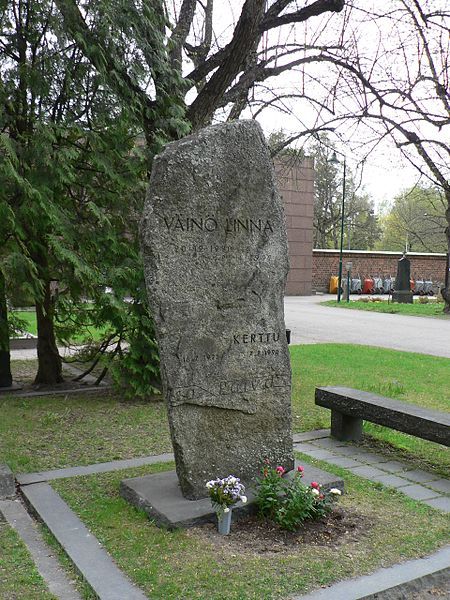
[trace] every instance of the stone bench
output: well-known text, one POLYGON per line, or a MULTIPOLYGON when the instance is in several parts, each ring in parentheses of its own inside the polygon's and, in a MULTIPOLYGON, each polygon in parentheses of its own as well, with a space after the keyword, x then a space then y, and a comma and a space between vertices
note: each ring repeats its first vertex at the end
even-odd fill
POLYGON ((450 446, 450 414, 428 409, 404 402, 377 395, 372 393, 344 387, 320 387, 315 390, 315 404, 325 408, 331 409, 331 435, 341 441, 359 441, 362 436, 362 421, 366 420, 378 424, 431 441, 450 446))

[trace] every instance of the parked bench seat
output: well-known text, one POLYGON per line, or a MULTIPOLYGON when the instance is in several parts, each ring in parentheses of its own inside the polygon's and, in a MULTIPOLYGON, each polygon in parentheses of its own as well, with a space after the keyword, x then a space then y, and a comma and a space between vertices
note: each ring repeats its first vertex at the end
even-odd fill
POLYGON ((346 387, 320 387, 315 390, 315 403, 320 406, 331 409, 331 436, 343 441, 358 441, 362 436, 362 421, 366 420, 378 424, 431 441, 450 446, 450 414, 417 406, 409 403, 346 387))

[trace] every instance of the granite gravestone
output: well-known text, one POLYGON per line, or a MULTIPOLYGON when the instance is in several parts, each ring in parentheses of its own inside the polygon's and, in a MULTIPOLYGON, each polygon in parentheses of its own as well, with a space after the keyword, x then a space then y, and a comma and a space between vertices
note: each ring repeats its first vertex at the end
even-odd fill
POLYGON ((196 134, 170 144, 154 162, 144 214, 142 237, 147 290, 155 321, 161 361, 161 371, 178 477, 183 495, 191 500, 206 496, 205 481, 233 474, 248 482, 257 475, 265 458, 288 469, 293 467, 293 446, 291 430, 291 374, 283 311, 283 296, 288 267, 287 241, 283 209, 276 189, 271 159, 260 126, 252 120, 207 127, 196 134))
POLYGON ((410 277, 410 260, 404 255, 398 262, 397 273, 395 283, 395 289, 392 295, 392 300, 401 303, 413 303, 413 294, 411 290, 410 277))

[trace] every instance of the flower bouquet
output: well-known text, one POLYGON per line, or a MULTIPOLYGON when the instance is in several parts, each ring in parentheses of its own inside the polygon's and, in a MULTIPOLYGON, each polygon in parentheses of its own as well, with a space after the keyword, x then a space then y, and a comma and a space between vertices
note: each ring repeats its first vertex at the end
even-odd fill
POLYGON ((207 482, 206 484, 213 507, 215 509, 218 519, 218 532, 223 535, 228 535, 230 531, 232 509, 233 505, 240 501, 245 504, 247 501, 245 494, 245 487, 238 478, 231 475, 222 479, 218 478, 207 482))

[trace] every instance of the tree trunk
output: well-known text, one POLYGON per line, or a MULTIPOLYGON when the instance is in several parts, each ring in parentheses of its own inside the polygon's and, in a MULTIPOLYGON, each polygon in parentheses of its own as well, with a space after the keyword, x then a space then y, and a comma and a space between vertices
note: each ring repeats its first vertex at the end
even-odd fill
POLYGON ((36 303, 36 309, 38 340, 37 344, 38 364, 38 371, 34 383, 37 384, 55 384, 63 382, 62 371, 62 362, 57 347, 54 332, 54 326, 53 322, 54 316, 54 309, 50 291, 50 284, 47 280, 44 287, 45 289, 43 301, 36 303))
POLYGON ((9 337, 6 296, 5 281, 3 274, 0 269, 0 388, 10 387, 12 384, 12 378, 10 364, 9 337))
POLYGON ((444 309, 444 313, 450 314, 450 266, 449 262, 450 254, 450 190, 446 192, 447 208, 446 210, 447 226, 445 231, 447 239, 447 255, 445 277, 444 283, 444 287, 441 291, 443 298, 445 302, 444 309))

